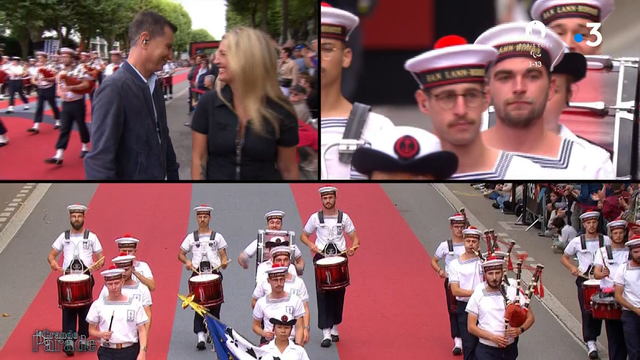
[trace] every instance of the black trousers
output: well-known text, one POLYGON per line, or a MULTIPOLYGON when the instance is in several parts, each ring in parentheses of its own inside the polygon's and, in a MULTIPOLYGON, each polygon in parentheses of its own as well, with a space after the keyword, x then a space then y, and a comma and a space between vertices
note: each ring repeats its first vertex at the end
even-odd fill
POLYGON ((0 121, 0 135, 5 135, 7 132, 7 130, 1 118, 0 121))
POLYGON ((140 351, 140 347, 139 343, 135 343, 135 344, 126 348, 120 349, 115 349, 104 347, 100 347, 97 352, 98 360, 136 360, 140 351))
MULTIPOLYGON (((88 324, 86 320, 86 317, 90 308, 91 304, 83 307, 73 308, 62 308, 62 332, 77 332, 79 337, 83 335, 88 339, 89 335, 88 324)), ((93 275, 91 275, 91 289, 92 291, 95 283, 93 275)))
POLYGON ((6 94, 8 89, 9 89, 9 83, 7 79, 6 82, 2 84, 1 83, 0 90, 0 95, 2 95, 6 94))
POLYGON ((192 90, 194 89, 194 86, 190 84, 190 89, 188 92, 188 112, 190 115, 193 111, 192 101, 193 99, 193 94, 192 90))
POLYGON ((590 341, 596 341, 599 336, 601 335, 602 321, 601 319, 597 319, 593 317, 592 313, 586 312, 584 307, 585 301, 589 302, 591 299, 583 299, 582 288, 582 284, 587 280, 579 276, 576 280, 576 284, 578 292, 578 297, 579 303, 581 310, 582 315, 582 319, 583 341, 587 342, 590 341))
MULTIPOLYGON (((206 332, 204 321, 204 317, 200 315, 196 312, 194 312, 194 317, 193 330, 196 334, 200 332, 206 332)), ((222 304, 214 306, 205 308, 216 318, 220 319, 220 315, 221 309, 222 304)), ((222 281, 222 275, 220 271, 215 271, 214 274, 220 275, 222 281)), ((191 276, 191 277, 199 275, 193 272, 191 276)))
POLYGON ((640 341, 637 339, 640 339, 640 316, 639 316, 631 311, 623 310, 622 315, 622 324, 625 335, 625 342, 629 360, 640 360, 640 341))
POLYGON ((85 122, 86 110, 85 100, 83 98, 79 100, 68 102, 63 102, 61 117, 61 127, 59 137, 56 143, 56 149, 61 149, 66 150, 67 148, 74 121, 78 127, 82 144, 83 143, 89 143, 90 139, 90 135, 85 122))
POLYGON ((467 325, 468 321, 468 315, 466 311, 467 302, 458 301, 457 306, 457 319, 461 340, 462 338, 463 354, 463 360, 474 360, 478 359, 475 354, 476 348, 478 346, 479 340, 477 337, 469 333, 467 325))
POLYGON ((456 338, 460 337, 459 324, 458 326, 457 316, 456 312, 451 312, 449 304, 452 299, 449 290, 449 282, 447 277, 444 282, 445 291, 446 299, 447 312, 449 316, 451 335, 452 338, 456 338))
POLYGON ((21 79, 17 80, 9 80, 10 96, 9 102, 9 106, 14 106, 14 99, 15 93, 18 93, 19 98, 20 97, 24 104, 28 104, 28 100, 23 91, 23 81, 24 80, 21 79))
MULTIPOLYGON (((608 340, 608 344, 609 360, 627 360, 627 351, 625 341, 625 336, 623 326, 621 320, 605 320, 605 327, 608 340)), ((640 341, 640 337, 636 340, 640 341)))
POLYGON ((54 119, 59 121, 60 117, 60 112, 57 106, 55 98, 55 85, 45 89, 37 88, 38 97, 38 101, 34 119, 34 123, 41 123, 43 118, 44 105, 46 101, 51 108, 54 114, 54 119))
POLYGON ((477 360, 513 360, 517 359, 518 355, 518 350, 517 346, 518 342, 518 338, 516 338, 514 342, 510 345, 504 348, 500 348, 484 345, 486 344, 478 343, 475 352, 477 360))
POLYGON ((171 95, 173 95, 173 81, 172 77, 169 78, 167 86, 163 85, 164 96, 171 95))
MULTIPOLYGON (((343 316, 344 303, 346 292, 346 288, 341 289, 326 291, 316 291, 318 312, 318 328, 322 330, 331 328, 335 325, 341 324, 343 316)), ((313 258, 314 262, 324 257, 317 253, 313 258)))

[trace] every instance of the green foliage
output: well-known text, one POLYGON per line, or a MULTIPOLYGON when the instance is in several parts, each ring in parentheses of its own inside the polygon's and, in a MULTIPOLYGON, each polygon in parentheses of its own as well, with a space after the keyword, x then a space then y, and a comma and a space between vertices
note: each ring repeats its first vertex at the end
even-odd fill
MULTIPOLYGON (((227 0, 228 9, 226 14, 227 26, 227 30, 237 26, 249 26, 260 27, 262 20, 262 10, 263 2, 267 0, 227 0)), ((291 36, 297 40, 306 40, 311 30, 308 25, 314 17, 314 8, 318 7, 318 2, 313 0, 288 0, 288 7, 287 22, 291 36)), ((282 36, 283 8, 283 0, 268 0, 267 24, 267 31, 272 35, 278 38, 282 36)))
POLYGON ((190 43, 191 42, 196 42, 215 41, 215 37, 210 34, 207 30, 203 29, 196 29, 191 31, 190 43))

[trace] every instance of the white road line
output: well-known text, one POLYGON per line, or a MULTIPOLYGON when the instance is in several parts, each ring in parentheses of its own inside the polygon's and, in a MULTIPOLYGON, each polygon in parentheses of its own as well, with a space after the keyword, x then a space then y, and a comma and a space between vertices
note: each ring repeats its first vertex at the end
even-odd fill
POLYGON ((21 190, 20 189, 20 193, 25 193, 25 194, 29 192, 29 190, 25 189, 21 190))
POLYGON ((17 203, 18 203, 22 201, 22 199, 16 198, 11 201, 17 203))
POLYGON ((0 233, 0 254, 17 233, 24 222, 33 211, 51 186, 50 182, 49 184, 38 184, 24 204, 15 214, 0 233))
POLYGON ((0 217, 7 217, 11 216, 11 213, 9 212, 2 212, 4 213, 0 213, 0 217))
POLYGON ((15 211, 15 207, 8 207, 6 208, 2 211, 9 212, 15 211))
POLYGON ((533 262, 535 262, 535 259, 531 257, 527 257, 526 261, 533 262))
POLYGON ((15 196, 17 197, 19 198, 20 197, 25 197, 26 195, 27 194, 20 193, 15 196))
POLYGON ((18 205, 18 203, 17 202, 13 203, 13 202, 7 205, 10 206, 14 207, 18 205))
POLYGON ((510 235, 506 233, 496 233, 496 235, 503 238, 506 238, 510 235))
MULTIPOLYGON (((582 340, 582 329, 581 322, 570 313, 563 304, 559 302, 552 293, 545 288, 545 295, 542 299, 538 297, 539 302, 555 317, 574 339, 577 343, 586 348, 585 344, 582 340)), ((432 183, 432 185, 453 208, 455 212, 456 210, 465 207, 455 194, 443 184, 432 183)), ((487 228, 467 209, 467 217, 470 223, 475 224, 481 228, 487 228)), ((604 359, 608 358, 608 352, 598 340, 597 345, 600 358, 604 359)), ((523 268, 522 275, 522 279, 526 285, 533 275, 531 271, 523 268)))
POLYGON ((7 218, 0 218, 0 222, 6 222, 7 218))
POLYGON ((23 189, 32 189, 34 185, 30 185, 28 184, 24 186, 23 185, 23 189))
POLYGON ((39 184, 35 183, 27 183, 26 185, 31 186, 35 186, 39 184))

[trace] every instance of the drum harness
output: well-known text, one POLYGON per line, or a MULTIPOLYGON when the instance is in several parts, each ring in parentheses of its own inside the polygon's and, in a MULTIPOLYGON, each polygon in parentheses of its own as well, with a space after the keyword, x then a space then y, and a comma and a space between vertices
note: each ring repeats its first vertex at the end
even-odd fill
MULTIPOLYGON (((88 268, 79 258, 79 251, 76 244, 70 242, 71 230, 66 230, 64 234, 65 238, 65 242, 74 246, 74 255, 73 259, 67 268, 64 273, 67 274, 78 273, 82 273, 88 268)), ((83 236, 83 246, 87 246, 89 238, 90 232, 88 229, 85 229, 83 236)))
MULTIPOLYGON (((582 234, 581 236, 580 234, 581 250, 583 251, 587 251, 586 242, 586 238, 584 234, 582 234)), ((594 273, 595 268, 594 268, 593 264, 590 264, 585 273, 585 275, 590 276, 592 276, 594 273)), ((604 245, 604 237, 602 234, 598 234, 599 248, 602 248, 604 245)), ((592 262, 593 262, 593 256, 592 258, 592 262)))
MULTIPOLYGON (((211 268, 212 270, 211 264, 205 251, 199 264, 198 271, 203 274, 211 274, 211 268)), ((198 230, 194 230, 193 235, 196 248, 200 248, 201 244, 199 239, 199 235, 198 230)), ((212 247, 216 236, 218 232, 212 231, 210 238, 208 242, 209 246, 212 247)))
MULTIPOLYGON (((331 238, 331 233, 329 238, 328 243, 322 251, 324 256, 335 256, 339 254, 337 247, 331 238)), ((342 224, 344 215, 343 211, 339 210, 338 211, 337 223, 336 225, 338 234, 342 234, 342 224)), ((323 211, 321 210, 317 212, 318 219, 320 224, 325 225, 323 211)))

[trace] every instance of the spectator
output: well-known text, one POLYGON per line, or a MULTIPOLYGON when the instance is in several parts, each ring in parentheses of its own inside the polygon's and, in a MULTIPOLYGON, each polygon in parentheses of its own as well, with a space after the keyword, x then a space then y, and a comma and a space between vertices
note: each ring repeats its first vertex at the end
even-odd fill
POLYGON ((511 199, 512 184, 510 183, 506 183, 496 187, 496 192, 498 195, 496 199, 496 202, 494 207, 499 208, 503 213, 504 211, 504 205, 505 201, 510 201, 511 199))
POLYGON ((606 221, 609 222, 613 221, 621 217, 625 210, 624 203, 625 205, 630 195, 626 191, 626 185, 623 183, 614 183, 606 185, 603 189, 592 195, 592 199, 598 202, 598 208, 602 209, 602 213, 606 221), (607 190, 612 193, 607 194, 607 190))
POLYGON ((298 119, 306 123, 311 118, 309 109, 306 101, 307 91, 303 86, 298 84, 294 86, 290 89, 290 93, 289 98, 293 105, 297 115, 298 119))
POLYGON ((578 236, 577 231, 572 226, 568 225, 562 217, 555 217, 552 224, 557 233, 558 237, 556 241, 554 241, 552 248, 563 252, 565 248, 569 241, 578 236))
POLYGON ((280 86, 285 96, 288 96, 290 87, 297 82, 297 78, 298 74, 297 67, 295 63, 291 58, 291 54, 292 50, 288 47, 284 47, 282 50, 279 61, 278 66, 279 71, 278 76, 280 82, 280 86))

